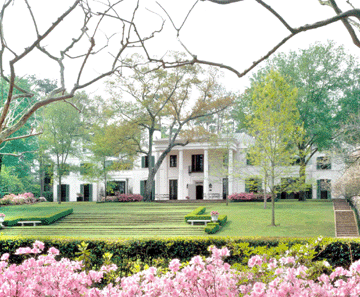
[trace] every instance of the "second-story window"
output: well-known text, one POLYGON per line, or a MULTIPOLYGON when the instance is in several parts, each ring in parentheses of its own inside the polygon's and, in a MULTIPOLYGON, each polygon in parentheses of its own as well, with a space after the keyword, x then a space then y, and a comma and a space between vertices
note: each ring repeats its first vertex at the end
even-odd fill
POLYGON ((177 155, 170 155, 170 167, 177 167, 177 155))
MULTIPOLYGON (((144 168, 149 168, 149 160, 148 156, 142 156, 141 161, 141 167, 144 168)), ((155 162, 154 156, 151 156, 151 166, 153 167, 155 163, 154 160, 155 162)))
POLYGON ((323 157, 317 157, 316 162, 317 170, 327 170, 331 169, 331 162, 330 158, 326 156, 321 156, 323 157))
POLYGON ((199 154, 197 155, 192 155, 192 172, 203 172, 204 170, 204 156, 203 154, 199 154))

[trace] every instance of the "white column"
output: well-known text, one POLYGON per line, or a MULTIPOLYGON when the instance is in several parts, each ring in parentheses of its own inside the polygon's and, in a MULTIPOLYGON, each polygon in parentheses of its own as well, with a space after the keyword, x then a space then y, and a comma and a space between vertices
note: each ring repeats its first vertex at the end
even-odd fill
POLYGON ((228 181, 229 195, 233 194, 233 150, 231 149, 229 149, 229 155, 228 162, 229 160, 228 173, 228 181))
POLYGON ((204 199, 209 199, 209 180, 208 163, 208 149, 204 149, 204 182, 203 187, 204 195, 204 199))
POLYGON ((179 156, 178 173, 178 200, 180 200, 185 199, 184 192, 184 183, 183 185, 184 178, 183 173, 184 175, 183 155, 183 150, 181 147, 179 150, 179 156))

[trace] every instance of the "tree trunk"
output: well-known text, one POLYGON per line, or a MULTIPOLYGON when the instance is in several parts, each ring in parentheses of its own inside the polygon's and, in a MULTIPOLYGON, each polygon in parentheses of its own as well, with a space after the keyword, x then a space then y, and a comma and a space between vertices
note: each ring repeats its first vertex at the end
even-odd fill
POLYGON ((104 178, 104 198, 106 202, 107 190, 107 179, 106 164, 106 159, 105 157, 103 162, 104 178))
POLYGON ((271 226, 276 226, 275 221, 275 194, 276 196, 275 189, 275 180, 274 176, 275 176, 274 170, 274 166, 272 166, 272 170, 270 179, 271 183, 271 195, 272 209, 272 213, 271 226))
POLYGON ((267 203, 266 192, 266 175, 265 173, 264 182, 264 188, 263 193, 264 205, 264 209, 268 208, 267 207, 267 203))
POLYGON ((153 197, 152 192, 153 188, 153 184, 156 172, 155 167, 151 168, 149 168, 149 173, 148 178, 146 184, 144 196, 144 201, 151 202, 149 201, 153 201, 153 197))
POLYGON ((275 194, 276 193, 272 192, 272 198, 271 196, 272 206, 272 215, 271 226, 276 226, 275 221, 275 194))
POLYGON ((40 197, 44 196, 43 195, 44 189, 44 166, 42 160, 42 158, 40 158, 39 165, 39 170, 40 186, 40 197))
POLYGON ((60 168, 60 165, 59 158, 57 158, 57 162, 58 174, 59 185, 57 186, 59 187, 58 194, 58 204, 61 204, 62 195, 61 186, 62 181, 61 178, 62 172, 62 168, 60 168))
POLYGON ((305 157, 301 157, 300 159, 299 178, 299 201, 305 201, 305 192, 306 174, 306 162, 305 157))

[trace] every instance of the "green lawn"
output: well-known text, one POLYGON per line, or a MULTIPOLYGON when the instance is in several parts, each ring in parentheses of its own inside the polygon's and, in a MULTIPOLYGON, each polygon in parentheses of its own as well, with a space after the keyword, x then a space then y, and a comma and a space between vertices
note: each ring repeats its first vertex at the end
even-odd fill
POLYGON ((59 205, 55 203, 44 203, 32 205, 4 207, 0 208, 0 212, 5 213, 7 217, 15 216, 24 211, 34 211, 38 212, 53 211, 59 207, 70 207, 74 208, 74 213, 49 226, 23 227, 13 227, 0 230, 3 235, 45 236, 66 236, 92 238, 117 237, 152 237, 193 236, 260 236, 285 237, 334 236, 334 221, 333 204, 325 201, 312 201, 300 202, 293 200, 276 202, 276 221, 277 227, 270 227, 271 217, 271 208, 263 209, 263 203, 231 203, 227 206, 223 203, 206 203, 196 204, 186 203, 109 203, 77 202, 63 203, 59 205), (192 226, 184 222, 184 216, 191 211, 200 206, 205 206, 208 214, 213 210, 217 210, 221 214, 228 214, 228 221, 221 231, 213 235, 207 235, 204 231, 204 226, 198 225, 192 226))

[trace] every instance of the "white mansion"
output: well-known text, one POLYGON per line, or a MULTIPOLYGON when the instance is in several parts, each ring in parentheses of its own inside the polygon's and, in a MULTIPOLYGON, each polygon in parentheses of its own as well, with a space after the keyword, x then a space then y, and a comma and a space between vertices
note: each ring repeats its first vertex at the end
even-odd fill
MULTIPOLYGON (((161 165, 156 175, 153 188, 153 196, 155 200, 216 199, 225 199, 227 195, 234 193, 261 191, 263 187, 262 182, 258 175, 259 169, 249 163, 247 159, 247 149, 249 142, 249 138, 246 134, 240 133, 231 139, 224 139, 216 145, 204 142, 190 143, 185 146, 177 146, 172 149, 161 165)), ((308 198, 317 199, 330 199, 333 193, 332 185, 342 174, 344 167, 343 162, 337 162, 335 157, 328 156, 317 152, 308 163, 306 175, 309 186, 308 198)), ((131 170, 109 172, 108 181, 112 184, 115 191, 123 193, 143 194, 148 172, 148 164, 155 161, 167 146, 168 140, 159 137, 154 139, 153 155, 150 161, 144 156, 138 158, 131 170)), ((63 201, 77 201, 80 192, 86 201, 97 201, 105 194, 104 181, 91 182, 84 179, 80 172, 71 172, 62 178, 63 182, 61 188, 63 201)), ((284 168, 276 183, 282 185, 295 180, 300 168, 295 164, 288 168, 284 168)), ((53 190, 55 202, 58 198, 60 189, 54 180, 53 190)), ((284 192, 280 194, 280 198, 296 198, 297 193, 288 193, 284 192)), ((69 163, 80 166, 82 161, 76 158, 70 158, 69 163)))

